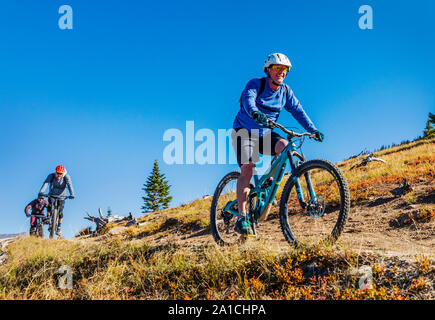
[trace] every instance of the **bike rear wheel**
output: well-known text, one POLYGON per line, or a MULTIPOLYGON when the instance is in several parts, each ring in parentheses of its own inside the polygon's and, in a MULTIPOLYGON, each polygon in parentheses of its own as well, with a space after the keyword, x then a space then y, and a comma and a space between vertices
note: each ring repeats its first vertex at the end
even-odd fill
POLYGON ((347 183, 345 177, 336 165, 326 160, 318 159, 308 161, 298 167, 296 175, 300 185, 300 190, 304 199, 304 206, 301 207, 296 190, 296 182, 293 175, 288 179, 283 191, 280 204, 280 222, 282 230, 286 239, 290 244, 297 245, 301 243, 309 245, 314 245, 327 242, 331 244, 336 241, 341 234, 347 221, 350 209, 350 195, 347 183), (309 190, 307 181, 310 181, 314 191, 314 196, 309 190))
MULTIPOLYGON (((233 171, 226 175, 219 183, 215 191, 212 202, 210 214, 210 224, 213 237, 216 242, 221 246, 232 245, 244 241, 246 238, 235 231, 234 228, 237 221, 238 217, 232 213, 223 209, 228 208, 233 212, 238 212, 237 197, 237 181, 241 173, 233 171)), ((253 201, 248 201, 247 207, 251 209, 253 201)))
POLYGON ((37 231, 36 227, 30 227, 29 234, 31 236, 37 236, 37 231))

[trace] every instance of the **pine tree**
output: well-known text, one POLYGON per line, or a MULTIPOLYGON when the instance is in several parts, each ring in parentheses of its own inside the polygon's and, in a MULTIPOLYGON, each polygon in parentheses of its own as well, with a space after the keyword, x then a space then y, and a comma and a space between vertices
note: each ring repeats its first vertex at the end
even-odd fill
POLYGON ((435 131, 432 125, 433 124, 435 124, 435 115, 429 112, 429 114, 425 130, 422 132, 424 133, 423 138, 431 138, 435 137, 435 131))
POLYGON ((112 216, 112 211, 110 207, 108 207, 107 212, 107 214, 106 218, 108 218, 112 216))
POLYGON ((165 176, 165 175, 160 172, 158 165, 157 160, 155 160, 152 172, 148 178, 146 183, 142 189, 145 191, 145 195, 146 196, 142 197, 144 204, 142 207, 142 212, 145 213, 153 211, 158 211, 169 207, 169 204, 173 197, 169 195, 170 184, 169 186, 165 176))

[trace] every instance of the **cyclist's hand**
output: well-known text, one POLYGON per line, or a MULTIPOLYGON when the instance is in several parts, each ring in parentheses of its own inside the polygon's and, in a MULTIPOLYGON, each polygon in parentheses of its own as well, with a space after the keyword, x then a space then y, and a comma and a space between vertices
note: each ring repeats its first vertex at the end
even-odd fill
POLYGON ((269 125, 268 124, 268 120, 267 116, 263 113, 258 111, 259 112, 255 111, 252 114, 253 119, 259 124, 265 126, 269 125))
POLYGON ((316 136, 315 137, 314 139, 317 141, 322 142, 324 139, 324 134, 320 132, 317 130, 312 133, 316 136))
POLYGON ((28 217, 28 219, 31 215, 27 213, 26 212, 26 217, 28 217))
POLYGON ((74 199, 76 197, 72 196, 67 197, 70 199, 74 199))

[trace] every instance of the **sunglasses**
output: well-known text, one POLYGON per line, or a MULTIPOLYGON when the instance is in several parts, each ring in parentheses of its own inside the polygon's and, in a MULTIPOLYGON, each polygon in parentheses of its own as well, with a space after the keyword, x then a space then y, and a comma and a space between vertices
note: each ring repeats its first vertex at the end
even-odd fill
POLYGON ((282 72, 283 72, 287 73, 289 70, 290 69, 286 66, 278 65, 272 65, 270 68, 275 71, 282 72))
POLYGON ((63 173, 56 172, 56 175, 62 175, 63 173))

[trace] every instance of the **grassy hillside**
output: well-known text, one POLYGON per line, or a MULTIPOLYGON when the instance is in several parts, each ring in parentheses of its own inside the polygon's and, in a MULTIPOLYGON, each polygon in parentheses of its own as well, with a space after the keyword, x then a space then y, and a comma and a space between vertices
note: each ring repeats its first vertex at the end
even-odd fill
MULTIPOLYGON (((364 157, 359 157, 344 161, 338 164, 339 168, 343 171, 350 189, 352 205, 357 205, 369 200, 385 196, 392 196, 389 192, 406 178, 412 185, 418 183, 422 185, 422 189, 415 190, 404 197, 409 204, 417 203, 423 197, 435 194, 435 158, 435 139, 412 142, 408 144, 376 152, 374 156, 384 159, 387 163, 371 162, 368 166, 350 170, 352 167, 361 162, 364 157)), ((174 226, 183 231, 209 226, 209 212, 212 198, 197 200, 179 207, 164 210, 139 219, 148 222, 144 227, 127 230, 132 237, 140 237, 152 234, 160 230, 165 230, 174 226)), ((277 192, 278 202, 287 178, 285 176, 277 192)), ((429 210, 433 210, 434 198, 428 206, 429 210)), ((277 205, 273 211, 277 212, 277 205)))
MULTIPOLYGON (((352 199, 351 218, 343 236, 344 240, 333 246, 291 248, 284 241, 278 242, 279 228, 264 234, 273 242, 251 241, 238 247, 222 248, 216 246, 209 232, 209 212, 211 199, 201 199, 182 206, 154 213, 138 219, 144 223, 137 227, 109 227, 104 234, 94 237, 81 237, 70 240, 58 240, 23 238, 12 243, 7 247, 8 261, 0 266, 0 299, 435 299, 435 265, 433 257, 415 250, 407 258, 396 253, 387 255, 377 251, 381 240, 391 237, 391 242, 397 251, 401 250, 400 243, 423 243, 431 250, 435 228, 434 189, 435 139, 414 142, 378 152, 374 156, 384 158, 388 163, 370 163, 368 167, 349 170, 363 158, 354 158, 338 164, 348 180, 352 199), (73 289, 60 289, 57 282, 62 279, 58 269, 65 265, 71 267, 73 278, 73 289), (389 193, 405 178, 412 183, 413 191, 397 199, 389 193), (366 250, 350 241, 366 231, 364 236, 374 241, 372 250, 366 250), (371 285, 364 289, 360 288, 363 266, 367 266, 373 277, 371 285), (370 220, 363 215, 370 213, 370 220)), ((275 207, 269 220, 265 222, 265 227, 276 226, 277 207, 275 207)))

